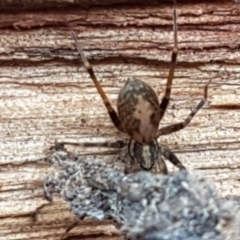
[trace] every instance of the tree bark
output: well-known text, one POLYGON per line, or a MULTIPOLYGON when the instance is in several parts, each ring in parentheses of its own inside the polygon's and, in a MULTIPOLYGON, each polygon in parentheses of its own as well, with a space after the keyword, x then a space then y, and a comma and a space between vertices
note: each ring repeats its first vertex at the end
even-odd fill
MULTIPOLYGON (((173 7, 171 1, 152 1, 151 5, 142 1, 101 1, 101 5, 96 1, 50 1, 25 1, 23 5, 7 1, 1 1, 0 29, 1 33, 0 42, 0 111, 1 115, 0 128, 1 133, 0 148, 1 152, 0 161, 0 239, 59 239, 64 235, 65 231, 76 219, 64 202, 56 197, 51 205, 43 198, 42 182, 50 166, 42 161, 46 152, 56 141, 67 140, 77 142, 100 140, 115 140, 127 137, 116 130, 109 118, 106 110, 90 78, 77 54, 70 31, 75 31, 94 70, 111 102, 115 108, 118 92, 129 77, 135 77, 147 82, 152 86, 161 100, 165 87, 173 45, 172 16, 173 7), (34 215, 36 209, 43 204, 47 204, 34 215)), ((213 79, 209 89, 209 101, 186 128, 176 133, 161 137, 160 141, 174 151, 189 170, 198 169, 217 189, 220 195, 226 197, 238 196, 240 187, 239 177, 240 139, 240 86, 239 82, 240 72, 239 64, 240 60, 240 5, 232 1, 197 2, 183 1, 177 4, 178 21, 178 44, 179 48, 178 63, 173 81, 171 101, 165 116, 160 125, 164 126, 184 120, 190 112, 203 97, 203 88, 209 79, 213 79)), ((65 239, 120 239, 118 232, 109 221, 84 220, 79 222, 78 226, 65 235, 65 239)), ((113 156, 98 156, 97 154, 105 149, 72 148, 73 151, 95 154, 99 158, 112 160, 113 156)), ((174 169, 167 163, 170 170, 174 169)))

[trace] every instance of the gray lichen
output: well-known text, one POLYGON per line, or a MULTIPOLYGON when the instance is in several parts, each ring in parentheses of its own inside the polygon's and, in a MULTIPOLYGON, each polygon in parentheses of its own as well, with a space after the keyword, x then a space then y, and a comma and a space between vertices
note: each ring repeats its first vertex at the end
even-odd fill
MULTIPOLYGON (((210 239, 221 240, 227 238, 224 234, 224 228, 235 219, 232 211, 234 203, 219 198, 213 188, 206 182, 204 178, 195 173, 191 173, 184 171, 171 175, 159 175, 148 172, 141 172, 130 174, 125 174, 121 166, 114 164, 108 164, 104 162, 72 154, 63 150, 53 151, 46 159, 54 165, 54 170, 52 174, 47 176, 44 182, 44 191, 47 199, 52 200, 52 195, 56 193, 65 199, 68 203, 73 213, 81 219, 88 217, 99 219, 112 219, 127 239, 134 240, 200 240, 210 239)), ((239 211, 239 207, 235 207, 236 211, 239 211)))

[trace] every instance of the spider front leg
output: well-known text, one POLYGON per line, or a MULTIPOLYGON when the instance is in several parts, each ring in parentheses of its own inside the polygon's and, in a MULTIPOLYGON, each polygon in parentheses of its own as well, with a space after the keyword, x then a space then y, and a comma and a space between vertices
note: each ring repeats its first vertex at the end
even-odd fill
POLYGON ((191 121, 197 112, 203 107, 207 100, 208 96, 208 90, 209 84, 210 84, 212 80, 210 79, 206 85, 205 84, 204 90, 204 94, 203 98, 191 112, 185 120, 185 121, 171 125, 164 127, 158 130, 157 138, 158 137, 162 135, 167 135, 180 130, 186 127, 191 121))
POLYGON ((159 122, 162 119, 168 106, 170 98, 171 92, 172 81, 174 76, 174 72, 177 60, 178 50, 177 30, 177 20, 176 5, 176 1, 174 1, 173 23, 174 41, 174 46, 172 51, 171 60, 168 78, 166 86, 165 93, 160 104, 160 118, 159 122))
POLYGON ((164 174, 168 174, 168 170, 167 166, 165 162, 165 159, 169 160, 171 163, 181 170, 187 170, 186 168, 180 161, 177 157, 170 149, 165 146, 161 145, 159 145, 160 156, 159 157, 154 167, 153 168, 152 172, 164 174), (161 157, 163 156, 164 158, 161 157))
POLYGON ((83 147, 102 147, 111 148, 115 148, 119 149, 125 146, 126 145, 125 141, 121 140, 119 140, 112 142, 108 141, 102 142, 87 142, 79 143, 63 141, 64 142, 57 142, 54 144, 59 145, 57 144, 62 145, 60 144, 65 145, 81 146, 83 147))
POLYGON ((76 34, 73 32, 72 31, 72 36, 75 42, 78 52, 80 55, 82 59, 84 66, 88 72, 90 76, 102 99, 106 108, 107 108, 108 112, 109 115, 116 128, 120 131, 124 132, 121 122, 116 112, 113 108, 99 82, 94 72, 93 68, 86 57, 85 56, 81 47, 78 43, 77 40, 76 34))
MULTIPOLYGON (((113 142, 108 141, 102 142, 82 142, 84 143, 74 142, 63 141, 61 142, 55 141, 55 145, 50 149, 56 149, 54 150, 61 149, 61 150, 66 148, 63 148, 67 145, 73 146, 84 147, 94 147, 99 148, 101 147, 106 148, 110 148, 115 150, 107 151, 102 151, 97 153, 97 155, 111 155, 118 154, 122 151, 120 150, 127 145, 127 142, 122 140, 118 140, 113 142)), ((89 154, 82 154, 85 155, 92 155, 92 153, 87 153, 89 154)))
POLYGON ((160 151, 162 155, 174 165, 180 169, 181 170, 186 170, 186 168, 180 161, 177 157, 171 150, 164 146, 160 146, 160 151))

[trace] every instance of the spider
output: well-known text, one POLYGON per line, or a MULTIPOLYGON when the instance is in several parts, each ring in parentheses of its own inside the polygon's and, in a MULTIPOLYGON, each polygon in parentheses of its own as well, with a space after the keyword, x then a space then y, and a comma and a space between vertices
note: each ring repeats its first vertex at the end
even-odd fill
MULTIPOLYGON (((185 128, 191 121, 196 113, 201 109, 207 100, 208 94, 208 88, 211 81, 210 79, 206 85, 205 84, 203 98, 190 113, 184 121, 158 129, 160 122, 164 116, 170 100, 171 89, 178 52, 177 29, 177 24, 176 3, 174 0, 173 19, 174 45, 172 50, 169 74, 167 80, 165 92, 161 102, 159 102, 158 97, 150 85, 136 78, 129 78, 119 93, 117 101, 117 112, 114 110, 94 72, 93 68, 84 54, 82 49, 77 40, 76 34, 72 31, 72 35, 78 52, 83 62, 85 68, 89 74, 108 112, 110 118, 116 128, 120 131, 128 134, 130 138, 128 142, 120 141, 109 143, 87 143, 83 146, 102 146, 116 148, 120 148, 127 147, 127 152, 131 163, 132 169, 150 171, 166 174, 168 173, 167 167, 164 158, 167 159, 181 170, 186 170, 185 166, 180 161, 172 151, 158 143, 157 139, 163 135, 167 135, 185 128)), ((68 144, 76 144, 67 142, 62 142, 63 145, 68 144)))

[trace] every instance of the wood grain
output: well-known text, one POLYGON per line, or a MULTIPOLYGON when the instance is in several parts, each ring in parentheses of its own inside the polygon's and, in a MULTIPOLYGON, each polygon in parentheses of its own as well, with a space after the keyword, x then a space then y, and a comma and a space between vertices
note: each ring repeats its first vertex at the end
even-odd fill
MULTIPOLYGON (((35 209, 48 202, 42 198, 42 181, 50 167, 41 160, 47 150, 56 140, 67 140, 76 142, 104 140, 115 140, 125 136, 116 130, 110 120, 97 92, 77 55, 70 31, 74 29, 102 85, 113 105, 115 106, 118 92, 128 78, 134 76, 148 82, 155 90, 161 98, 165 86, 173 43, 172 20, 172 3, 160 4, 155 1, 150 5, 139 3, 119 1, 104 1, 106 6, 98 6, 94 0, 91 6, 86 7, 83 0, 73 5, 66 1, 59 3, 55 0, 55 8, 44 8, 40 5, 34 8, 19 8, 18 13, 11 5, 4 5, 7 10, 1 13, 0 22, 0 131, 1 135, 0 144, 0 239, 60 239, 66 230, 76 219, 69 211, 67 205, 59 199, 41 209, 34 220, 35 209)), ((182 121, 202 97, 204 84, 211 78, 213 79, 209 91, 209 102, 197 115, 187 128, 174 134, 162 137, 160 141, 169 146, 189 169, 199 169, 211 183, 215 185, 221 196, 235 196, 240 194, 239 168, 240 148, 240 113, 238 108, 240 100, 239 68, 240 58, 239 46, 240 40, 240 6, 232 1, 197 2, 183 1, 177 5, 178 19, 178 32, 179 50, 178 63, 173 84, 171 102, 161 126, 182 121)), ((109 221, 101 222, 93 220, 81 221, 64 239, 119 239, 118 232, 109 221)), ((96 154, 105 149, 78 149, 79 152, 96 154)), ((111 159, 115 156, 107 156, 111 159)))

